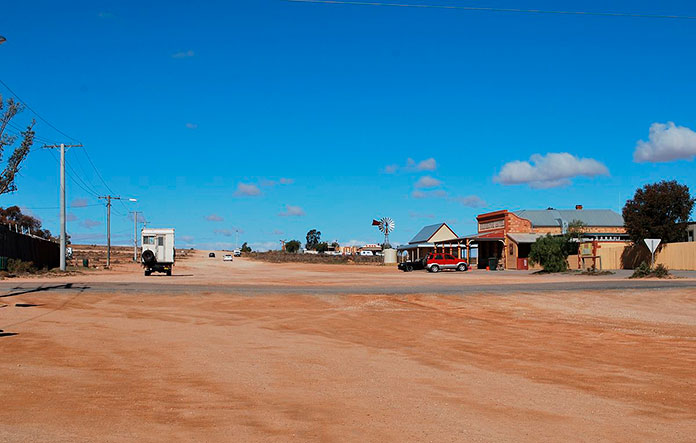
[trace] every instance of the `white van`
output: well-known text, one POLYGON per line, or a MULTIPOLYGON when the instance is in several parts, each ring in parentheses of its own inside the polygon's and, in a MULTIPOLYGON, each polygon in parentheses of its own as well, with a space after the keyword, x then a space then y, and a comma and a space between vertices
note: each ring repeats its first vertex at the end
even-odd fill
POLYGON ((371 251, 360 251, 360 255, 363 256, 374 256, 373 252, 371 251))

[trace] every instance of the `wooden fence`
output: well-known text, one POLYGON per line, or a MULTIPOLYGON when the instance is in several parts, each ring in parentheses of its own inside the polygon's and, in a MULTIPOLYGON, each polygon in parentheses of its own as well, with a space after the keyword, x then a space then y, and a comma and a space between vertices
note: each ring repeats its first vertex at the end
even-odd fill
MULTIPOLYGON (((604 243, 598 250, 598 254, 601 258, 603 269, 633 269, 640 265, 644 261, 649 263, 651 259, 651 255, 645 244, 626 244, 622 243, 612 244, 604 243)), ((696 270, 696 242, 685 242, 683 243, 674 243, 666 244, 655 254, 655 264, 661 264, 672 270, 696 270)))

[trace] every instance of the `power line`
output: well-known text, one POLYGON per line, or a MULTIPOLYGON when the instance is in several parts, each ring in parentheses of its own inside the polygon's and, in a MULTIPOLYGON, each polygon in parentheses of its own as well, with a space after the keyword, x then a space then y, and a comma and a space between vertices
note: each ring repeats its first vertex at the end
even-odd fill
POLYGON ((288 2, 299 3, 332 4, 345 5, 370 6, 385 6, 411 8, 460 10, 469 11, 492 12, 522 13, 537 14, 552 14, 571 15, 594 16, 617 17, 639 18, 668 19, 696 20, 696 16, 633 13, 611 12, 604 12, 556 10, 548 10, 509 8, 480 7, 451 5, 417 4, 354 1, 332 0, 284 0, 288 2))
POLYGON ((72 137, 60 130, 39 114, 23 100, 5 83, 0 79, 0 83, 20 102, 28 109, 33 113, 42 121, 57 132, 71 140, 79 143, 79 140, 72 137))
MULTIPOLYGON (((84 186, 77 181, 72 175, 66 174, 73 182, 76 185, 88 193, 95 197, 99 197, 98 193, 94 192, 93 190, 87 189, 86 185, 84 186)), ((52 151, 50 151, 51 154, 55 161, 60 165, 60 161, 52 151)))
MULTIPOLYGON (((60 209, 60 207, 59 206, 47 207, 29 207, 21 206, 21 208, 31 210, 41 210, 56 209, 60 209)), ((68 206, 68 208, 73 209, 78 209, 87 207, 91 207, 102 206, 101 202, 95 204, 91 204, 76 206, 68 206)))

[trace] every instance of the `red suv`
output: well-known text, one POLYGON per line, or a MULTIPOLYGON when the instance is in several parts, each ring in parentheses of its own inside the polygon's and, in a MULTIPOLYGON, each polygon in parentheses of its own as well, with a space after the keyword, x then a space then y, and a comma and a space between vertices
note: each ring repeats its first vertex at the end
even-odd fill
POLYGON ((459 271, 466 271, 469 269, 469 265, 465 259, 459 259, 447 253, 430 253, 427 258, 426 264, 425 268, 430 272, 438 272, 444 269, 453 269, 459 271))

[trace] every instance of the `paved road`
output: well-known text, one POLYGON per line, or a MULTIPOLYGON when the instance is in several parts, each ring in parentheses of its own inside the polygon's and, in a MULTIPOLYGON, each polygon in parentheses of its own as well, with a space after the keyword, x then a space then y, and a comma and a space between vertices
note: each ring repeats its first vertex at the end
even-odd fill
POLYGON ((0 283, 0 299, 22 294, 58 291, 79 292, 84 291, 104 293, 124 293, 169 294, 173 295, 215 293, 243 295, 278 294, 390 294, 398 295, 413 294, 432 294, 461 295, 481 293, 500 294, 514 292, 550 292, 588 290, 594 291, 627 290, 696 289, 696 280, 609 280, 595 281, 513 284, 459 285, 455 284, 441 285, 391 286, 301 286, 255 285, 222 286, 218 285, 163 283, 136 283, 96 282, 82 283, 77 280, 71 283, 0 283))

